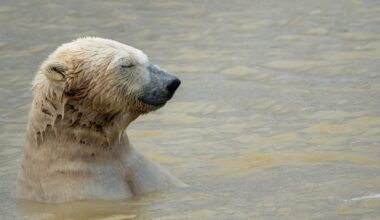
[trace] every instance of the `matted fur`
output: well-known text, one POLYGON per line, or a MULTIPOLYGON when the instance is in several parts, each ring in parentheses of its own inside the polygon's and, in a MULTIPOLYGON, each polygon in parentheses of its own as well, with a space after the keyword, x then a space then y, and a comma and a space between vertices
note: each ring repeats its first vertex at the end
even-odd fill
POLYGON ((112 40, 90 37, 79 39, 61 46, 47 58, 40 68, 33 83, 33 92, 34 96, 28 123, 25 148, 17 185, 17 198, 49 202, 60 202, 84 199, 120 199, 143 193, 164 189, 173 186, 183 186, 184 184, 174 177, 161 166, 147 159, 133 148, 129 141, 125 130, 129 124, 140 115, 156 109, 158 107, 147 105, 138 100, 138 96, 144 92, 142 85, 150 79, 145 70, 149 61, 145 54, 139 50, 112 40), (134 63, 134 68, 127 74, 120 74, 120 62, 134 63))

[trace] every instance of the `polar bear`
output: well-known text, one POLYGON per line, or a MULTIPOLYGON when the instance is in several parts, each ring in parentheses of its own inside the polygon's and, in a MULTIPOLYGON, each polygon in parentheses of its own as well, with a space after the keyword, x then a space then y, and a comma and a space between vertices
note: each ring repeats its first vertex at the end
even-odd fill
POLYGON ((148 57, 140 50, 113 40, 94 37, 84 37, 60 46, 43 62, 33 82, 33 100, 28 122, 25 148, 17 183, 16 196, 21 199, 49 202, 62 202, 86 199, 121 199, 144 193, 165 189, 174 186, 186 186, 182 182, 173 176, 160 165, 147 159, 132 146, 125 131, 128 125, 139 116, 162 107, 173 96, 181 81, 148 61, 148 57))

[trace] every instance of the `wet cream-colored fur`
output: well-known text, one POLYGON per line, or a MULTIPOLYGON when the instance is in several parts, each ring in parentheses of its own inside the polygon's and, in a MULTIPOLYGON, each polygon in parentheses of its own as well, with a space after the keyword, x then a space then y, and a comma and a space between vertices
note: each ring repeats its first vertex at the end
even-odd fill
POLYGON ((130 144, 125 130, 129 124, 140 115, 154 110, 159 107, 145 104, 137 98, 144 93, 144 87, 150 79, 146 68, 149 63, 147 56, 140 50, 112 40, 92 37, 78 39, 61 46, 47 58, 40 68, 33 83, 33 92, 34 96, 28 122, 25 147, 17 185, 17 198, 24 199, 51 202, 61 202, 84 199, 121 199, 144 193, 168 188, 172 186, 183 186, 184 184, 174 177, 160 165, 147 159, 130 144))

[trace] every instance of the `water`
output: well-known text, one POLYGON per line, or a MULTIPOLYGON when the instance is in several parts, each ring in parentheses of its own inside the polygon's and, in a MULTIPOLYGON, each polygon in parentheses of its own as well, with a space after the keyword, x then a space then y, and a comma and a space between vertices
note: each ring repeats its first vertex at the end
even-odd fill
POLYGON ((283 219, 376 219, 380 214, 380 198, 380 179, 380 2, 375 0, 305 1, 301 0, 175 1, 88 1, 49 1, 45 0, 25 1, 1 0, 0 7, 0 210, 1 219, 107 219, 283 219), (127 200, 107 202, 97 201, 62 204, 43 204, 28 202, 16 202, 12 196, 21 155, 28 111, 31 100, 30 83, 40 63, 61 43, 86 35, 94 35, 113 39, 132 45, 145 51, 153 61, 181 78, 183 83, 173 100, 161 110, 138 119, 128 129, 128 133, 135 146, 148 157, 163 164, 191 187, 155 193, 127 200))

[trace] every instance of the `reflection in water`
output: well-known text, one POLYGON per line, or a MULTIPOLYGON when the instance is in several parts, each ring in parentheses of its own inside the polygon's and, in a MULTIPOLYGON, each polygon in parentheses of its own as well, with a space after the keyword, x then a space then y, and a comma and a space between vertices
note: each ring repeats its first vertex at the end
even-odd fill
POLYGON ((64 2, 56 0, 15 1, 3 0, 0 6, 0 140, 0 219, 114 219, 363 219, 376 219, 380 214, 380 107, 380 62, 380 31, 379 21, 380 2, 371 0, 303 1, 299 0, 237 1, 171 1, 69 0, 64 2), (41 61, 61 43, 85 35, 94 35, 113 39, 142 49, 153 61, 181 78, 183 83, 173 100, 163 109, 139 118, 127 131, 133 144, 148 157, 163 164, 191 187, 183 189, 175 189, 121 201, 86 201, 62 204, 46 204, 22 201, 17 203, 12 196, 22 149, 27 116, 31 101, 30 82, 41 61))

